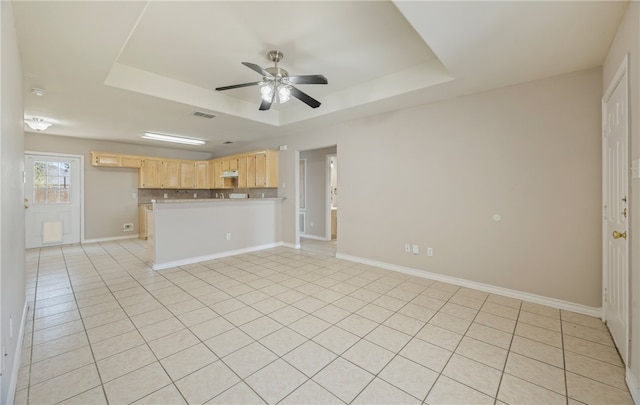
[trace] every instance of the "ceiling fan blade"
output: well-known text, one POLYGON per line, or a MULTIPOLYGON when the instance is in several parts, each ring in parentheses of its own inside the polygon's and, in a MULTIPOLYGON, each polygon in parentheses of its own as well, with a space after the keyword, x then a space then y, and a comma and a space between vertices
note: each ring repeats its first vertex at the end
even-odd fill
POLYGON ((321 104, 319 101, 313 98, 307 94, 292 86, 290 87, 291 95, 297 98, 312 108, 318 108, 321 104))
POLYGON ((259 108, 260 111, 264 111, 269 110, 273 102, 275 102, 276 92, 274 91, 272 95, 272 97, 270 101, 267 101, 263 99, 259 108))
POLYGON ((255 64, 248 62, 240 62, 244 65, 255 71, 263 76, 270 77, 274 76, 261 67, 255 64))
POLYGON ((327 78, 322 75, 299 75, 295 76, 288 76, 288 78, 292 83, 297 84, 328 84, 327 78))
POLYGON ((238 88, 246 87, 260 84, 262 82, 249 82, 251 83, 246 83, 234 85, 219 87, 214 90, 218 91, 221 91, 233 89, 238 88))

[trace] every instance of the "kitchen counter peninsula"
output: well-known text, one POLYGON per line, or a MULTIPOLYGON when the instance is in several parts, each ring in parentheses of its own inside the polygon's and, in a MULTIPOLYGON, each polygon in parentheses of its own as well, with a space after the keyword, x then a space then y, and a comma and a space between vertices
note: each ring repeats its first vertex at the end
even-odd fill
POLYGON ((241 199, 200 199, 156 200, 152 201, 153 209, 148 212, 148 256, 154 270, 159 270, 274 247, 281 245, 281 205, 283 198, 243 198, 241 199))

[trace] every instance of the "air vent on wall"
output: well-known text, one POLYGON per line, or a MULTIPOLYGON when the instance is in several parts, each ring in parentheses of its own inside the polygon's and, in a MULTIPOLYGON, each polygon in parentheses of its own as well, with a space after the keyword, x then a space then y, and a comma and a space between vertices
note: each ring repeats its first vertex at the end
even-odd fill
POLYGON ((214 114, 198 111, 196 111, 191 115, 195 116, 210 119, 215 118, 215 116, 214 114))

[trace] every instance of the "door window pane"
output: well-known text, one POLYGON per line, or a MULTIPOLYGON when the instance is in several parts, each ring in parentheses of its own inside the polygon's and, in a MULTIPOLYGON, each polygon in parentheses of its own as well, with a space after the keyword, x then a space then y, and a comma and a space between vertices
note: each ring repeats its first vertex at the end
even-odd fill
POLYGON ((66 162, 56 162, 34 161, 34 198, 33 200, 35 204, 51 204, 70 203, 70 180, 71 178, 70 163, 66 162))

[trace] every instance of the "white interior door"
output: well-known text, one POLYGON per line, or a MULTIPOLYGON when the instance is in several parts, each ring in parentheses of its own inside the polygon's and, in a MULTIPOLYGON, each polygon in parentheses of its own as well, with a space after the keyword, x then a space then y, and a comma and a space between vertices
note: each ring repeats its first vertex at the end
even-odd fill
POLYGON ((81 238, 81 159, 76 157, 25 154, 25 247, 30 248, 53 245, 79 243, 81 238))
POLYGON ((628 210, 628 88, 625 62, 611 84, 603 99, 603 289, 603 306, 604 318, 624 362, 627 360, 628 338, 629 277, 628 264, 627 218, 628 210))

